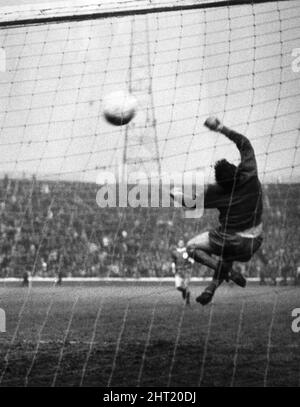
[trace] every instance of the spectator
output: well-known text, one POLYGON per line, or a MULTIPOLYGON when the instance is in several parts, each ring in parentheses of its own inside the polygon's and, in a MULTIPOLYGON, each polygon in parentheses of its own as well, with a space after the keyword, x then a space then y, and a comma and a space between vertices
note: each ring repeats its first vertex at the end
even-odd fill
MULTIPOLYGON (((200 223, 184 218, 180 210, 172 208, 159 208, 120 209, 114 208, 98 209, 95 199, 98 185, 88 184, 31 180, 13 180, 6 176, 0 183, 0 268, 2 277, 13 276, 23 277, 25 271, 44 276, 58 275, 60 268, 67 275, 160 276, 166 276, 170 273, 168 257, 170 246, 182 236, 186 239, 198 232, 199 224, 204 228, 215 223, 216 219, 214 215, 205 213, 200 223)), ((300 242, 299 211, 300 186, 290 184, 288 196, 284 185, 268 185, 267 193, 268 203, 265 207, 264 226, 265 239, 263 245, 265 261, 258 254, 247 268, 247 273, 253 277, 259 276, 264 283, 269 279, 275 284, 277 278, 281 277, 283 284, 287 284, 291 277, 295 283, 299 280, 300 242)), ((195 275, 205 275, 205 267, 195 269, 195 275)))

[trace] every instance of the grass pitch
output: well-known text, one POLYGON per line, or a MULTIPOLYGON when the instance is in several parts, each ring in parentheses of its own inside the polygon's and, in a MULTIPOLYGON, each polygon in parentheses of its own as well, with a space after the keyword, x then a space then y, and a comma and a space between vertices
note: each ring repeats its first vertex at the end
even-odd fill
POLYGON ((5 310, 7 321, 6 333, 0 333, 0 374, 1 386, 218 386, 300 386, 300 333, 294 333, 291 328, 293 308, 300 308, 300 289, 296 287, 263 287, 249 285, 245 290, 227 285, 219 288, 213 304, 203 307, 195 302, 194 298, 204 288, 199 285, 192 285, 192 307, 184 307, 179 293, 169 284, 152 283, 89 284, 65 285, 53 288, 50 284, 35 285, 30 289, 7 284, 0 287, 0 307, 5 310))

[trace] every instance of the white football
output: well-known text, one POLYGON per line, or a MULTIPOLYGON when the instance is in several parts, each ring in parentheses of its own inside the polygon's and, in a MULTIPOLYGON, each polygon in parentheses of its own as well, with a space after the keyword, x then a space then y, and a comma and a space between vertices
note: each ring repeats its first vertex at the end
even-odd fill
POLYGON ((103 102, 103 114, 106 120, 111 124, 116 126, 120 126, 128 124, 132 120, 136 113, 137 105, 137 99, 131 94, 127 92, 123 91, 119 91, 108 94, 104 99, 103 102))

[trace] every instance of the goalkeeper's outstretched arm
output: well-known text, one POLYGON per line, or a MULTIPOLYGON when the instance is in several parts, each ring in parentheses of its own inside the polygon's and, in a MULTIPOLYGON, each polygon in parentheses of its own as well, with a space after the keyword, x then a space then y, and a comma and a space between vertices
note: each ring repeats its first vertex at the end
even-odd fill
MULTIPOLYGON (((241 158, 241 162, 238 167, 239 173, 244 175, 247 177, 257 176, 257 165, 254 150, 248 138, 241 134, 223 125, 217 117, 209 117, 203 124, 211 130, 222 133, 222 134, 235 143, 240 153, 241 158)), ((205 186, 205 199, 204 204, 205 208, 216 208, 223 192, 222 188, 215 184, 210 184, 205 186)), ((195 202, 195 197, 186 196, 180 189, 174 188, 170 194, 172 198, 186 208, 193 209, 196 207, 195 202)))
POLYGON ((225 126, 215 117, 209 117, 203 124, 211 130, 222 133, 224 135, 229 139, 235 143, 240 153, 241 157, 241 162, 238 168, 240 172, 248 173, 246 175, 257 175, 257 167, 255 155, 254 150, 248 138, 241 134, 225 126))

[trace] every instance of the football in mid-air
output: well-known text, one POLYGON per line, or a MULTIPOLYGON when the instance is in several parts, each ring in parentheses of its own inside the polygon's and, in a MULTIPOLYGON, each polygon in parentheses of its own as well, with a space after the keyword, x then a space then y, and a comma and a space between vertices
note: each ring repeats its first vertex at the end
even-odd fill
POLYGON ((137 107, 137 99, 131 94, 125 91, 118 91, 109 94, 104 98, 103 103, 103 114, 106 120, 111 124, 116 126, 120 126, 128 124, 132 120, 136 113, 137 107))

